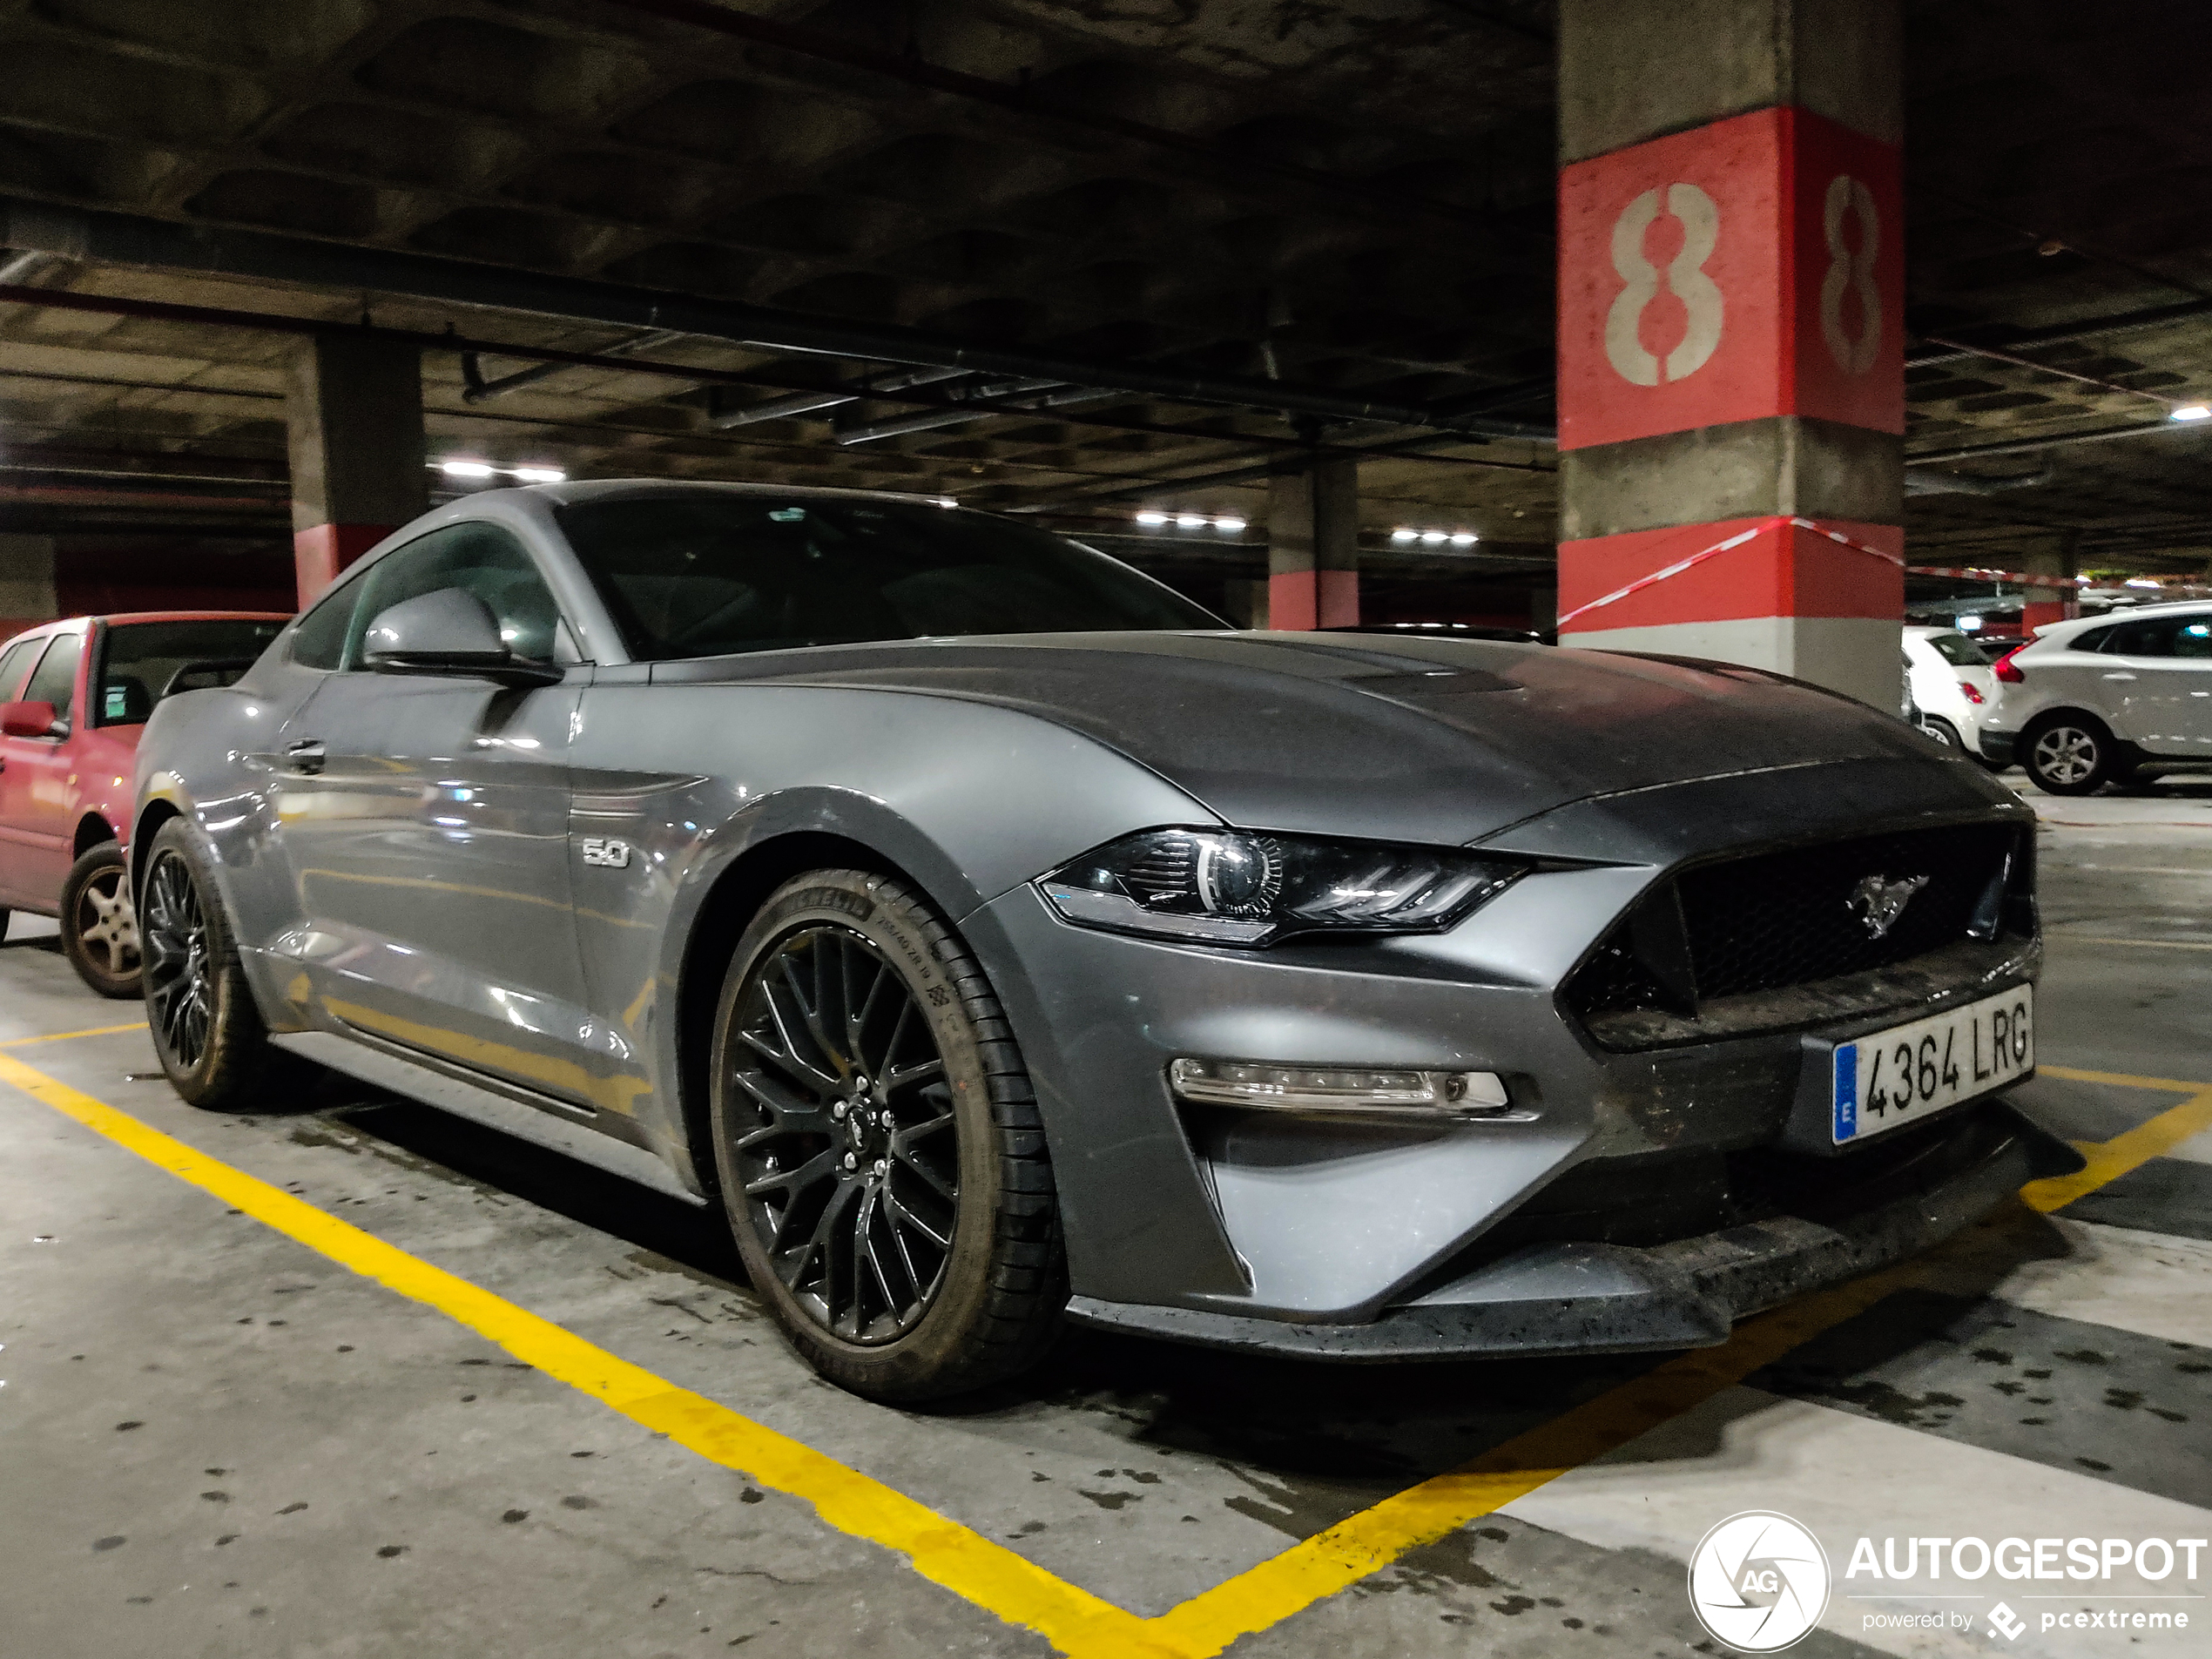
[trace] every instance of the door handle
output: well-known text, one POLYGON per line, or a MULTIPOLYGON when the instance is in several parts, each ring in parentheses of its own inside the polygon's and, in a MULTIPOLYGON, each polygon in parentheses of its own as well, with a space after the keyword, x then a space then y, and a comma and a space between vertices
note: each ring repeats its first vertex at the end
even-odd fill
POLYGON ((326 759, 325 745, 321 741, 309 739, 294 742, 287 745, 285 752, 288 768, 293 772, 311 775, 320 774, 324 770, 326 759))

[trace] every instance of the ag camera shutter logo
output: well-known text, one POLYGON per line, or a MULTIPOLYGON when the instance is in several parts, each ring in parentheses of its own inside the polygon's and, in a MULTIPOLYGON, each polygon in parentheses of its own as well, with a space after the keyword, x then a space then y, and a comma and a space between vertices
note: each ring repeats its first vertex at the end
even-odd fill
POLYGON ((1824 1549, 1810 1531, 1791 1518, 1772 1512, 1748 1511, 1726 1518, 1708 1532, 1692 1554, 1688 1589, 1694 1613, 1708 1633, 1725 1645, 1745 1653, 1772 1653, 1791 1646, 1811 1631, 1824 1610, 1830 1595, 1831 1572, 1824 1549))

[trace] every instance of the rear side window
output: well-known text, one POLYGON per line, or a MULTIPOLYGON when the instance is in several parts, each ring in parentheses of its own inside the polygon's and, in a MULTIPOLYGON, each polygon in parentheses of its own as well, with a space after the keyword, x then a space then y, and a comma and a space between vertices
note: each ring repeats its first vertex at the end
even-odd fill
POLYGON ((94 703, 95 722, 105 725, 143 723, 158 702, 175 692, 233 684, 246 671, 282 630, 283 623, 275 620, 209 619, 203 620, 116 624, 106 629, 102 646, 98 691, 94 703))
POLYGON ((22 700, 52 704, 60 720, 74 720, 73 701, 77 672, 82 654, 83 642, 81 636, 71 634, 55 637, 25 687, 22 700))
POLYGON ((23 641, 10 648, 0 658, 0 701, 14 700, 27 675, 38 651, 48 642, 42 638, 23 641))
POLYGON ((1944 632, 1925 636, 1927 643, 1946 663, 1959 666, 1987 666, 1992 660, 1980 646, 1963 633, 1944 632))
POLYGON ((2212 616, 2184 614, 2131 621, 2115 625, 2103 648, 2105 653, 2141 658, 2212 657, 2212 616))
POLYGON ((2109 625, 2087 631, 2077 636, 2064 649, 2087 653, 2095 653, 2105 650, 2116 631, 2115 626, 2109 625))

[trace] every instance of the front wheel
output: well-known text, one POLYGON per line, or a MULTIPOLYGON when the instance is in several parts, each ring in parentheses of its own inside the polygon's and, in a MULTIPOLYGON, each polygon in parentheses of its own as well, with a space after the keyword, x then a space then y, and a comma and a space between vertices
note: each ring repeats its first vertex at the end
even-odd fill
POLYGON ((2022 734, 2020 747, 2020 760, 2033 784, 2044 792, 2062 796, 2084 796, 2093 793, 2113 776, 2117 760, 2114 740, 2101 724, 2084 717, 2061 713, 2037 723, 2022 734))
POLYGON ((164 1071, 179 1094, 192 1105, 213 1109, 242 1109, 273 1105, 271 1089, 294 1068, 272 1044, 243 970, 236 941, 208 860, 185 819, 173 819, 161 826, 148 848, 140 908, 144 994, 154 1049, 164 1071))
POLYGON ((118 999, 139 997, 141 991, 141 964, 137 921, 128 887, 126 859, 120 846, 111 840, 88 849, 74 864, 64 883, 59 907, 59 934, 64 953, 82 980, 102 996, 118 999))
POLYGON ((946 922, 901 882, 859 870, 820 870, 786 882, 745 931, 725 979, 713 1035, 710 1116, 723 1202, 749 1275, 793 1343, 820 1373, 849 1390, 883 1401, 911 1401, 970 1391, 1024 1370, 1049 1346, 1068 1295, 1055 1188, 1034 1092, 1009 1028, 981 969, 946 922))

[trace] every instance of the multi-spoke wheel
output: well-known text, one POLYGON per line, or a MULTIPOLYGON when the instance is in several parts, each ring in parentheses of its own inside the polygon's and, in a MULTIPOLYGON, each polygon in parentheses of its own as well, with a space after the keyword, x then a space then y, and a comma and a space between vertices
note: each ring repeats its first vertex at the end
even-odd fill
POLYGON ((64 953, 86 984, 103 995, 116 998, 137 997, 140 993, 140 949, 137 921, 130 895, 125 858, 118 844, 109 840, 91 848, 75 862, 64 883, 61 895, 59 931, 64 953))
POLYGON ((902 884, 862 872, 820 871, 793 880, 773 895, 740 942, 725 986, 715 1035, 711 1111, 723 1199, 750 1274, 797 1344, 818 1368, 843 1385, 880 1399, 919 1399, 978 1386, 1028 1364, 1049 1337, 1066 1297, 1050 1173, 1029 1082, 982 973, 952 931, 902 884))
POLYGON ((173 819, 161 827, 146 850, 139 919, 143 988, 153 1046, 165 1072, 181 1096, 193 1105, 212 1108, 279 1106, 271 1089, 290 1067, 273 1047, 240 965, 235 941, 207 860, 184 819, 173 819))
POLYGON ((2114 775, 2117 761, 2113 738, 2101 725, 2085 718, 2062 714, 2047 717, 2027 728, 2019 745, 2023 765, 2033 782, 2044 792, 2071 797, 2093 793, 2114 775))

